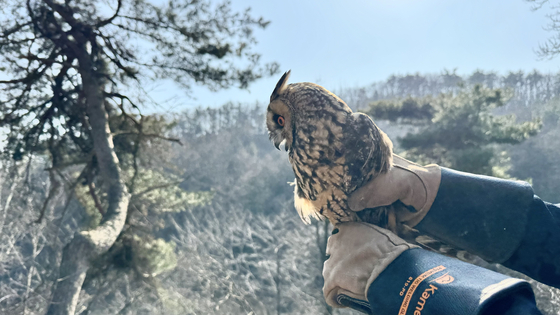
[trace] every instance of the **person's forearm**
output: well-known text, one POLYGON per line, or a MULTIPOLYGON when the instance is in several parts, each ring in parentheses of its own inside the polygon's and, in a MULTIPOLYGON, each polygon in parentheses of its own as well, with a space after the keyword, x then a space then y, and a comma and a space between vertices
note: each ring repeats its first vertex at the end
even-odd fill
POLYGON ((510 268, 525 274, 542 283, 560 288, 560 215, 560 207, 544 202, 534 194, 532 187, 527 183, 470 174, 442 168, 439 191, 429 212, 415 228, 440 240, 477 255, 490 262, 500 263, 510 268))
POLYGON ((508 260, 502 263, 505 266, 520 272, 542 283, 559 288, 560 288, 560 205, 555 205, 544 202, 535 196, 528 214, 526 231, 522 240, 518 248, 508 260))
POLYGON ((415 228, 421 232, 430 235, 455 247, 463 249, 481 257, 486 261, 500 263, 508 259, 519 245, 524 234, 527 220, 527 216, 534 194, 530 184, 523 182, 513 181, 461 172, 441 167, 441 183, 436 197, 429 212, 415 228))
POLYGON ((497 300, 487 307, 481 315, 541 315, 543 314, 539 311, 533 298, 526 296, 522 294, 514 294, 516 295, 507 296, 497 300))

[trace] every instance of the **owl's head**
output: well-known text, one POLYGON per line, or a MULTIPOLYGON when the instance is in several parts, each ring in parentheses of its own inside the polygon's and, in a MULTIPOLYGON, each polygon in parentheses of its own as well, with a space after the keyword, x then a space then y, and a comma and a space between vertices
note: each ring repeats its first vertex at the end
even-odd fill
POLYGON ((292 142, 292 135, 291 130, 294 128, 292 118, 292 108, 290 108, 290 103, 286 98, 284 94, 287 84, 288 79, 290 75, 290 71, 287 71, 278 82, 270 98, 270 103, 267 109, 267 113, 266 122, 270 140, 271 140, 276 148, 280 150, 280 145, 284 142, 285 151, 289 150, 292 142))
MULTIPOLYGON (((287 71, 280 79, 271 95, 268 108, 266 121, 270 139, 278 150, 283 142, 286 152, 292 148, 295 135, 297 131, 309 136, 312 132, 311 128, 315 130, 315 139, 319 141, 322 136, 328 137, 328 134, 324 132, 317 135, 317 131, 323 130, 335 120, 339 125, 347 122, 348 117, 352 115, 352 111, 342 100, 332 93, 324 88, 316 84, 307 82, 287 84, 287 82, 291 71, 287 71)), ((330 126, 329 131, 338 127, 330 126)))

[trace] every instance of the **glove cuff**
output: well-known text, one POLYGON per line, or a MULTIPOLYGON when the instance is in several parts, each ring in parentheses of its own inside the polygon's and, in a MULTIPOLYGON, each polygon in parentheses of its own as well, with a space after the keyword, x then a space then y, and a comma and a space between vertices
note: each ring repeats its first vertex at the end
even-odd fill
POLYGON ((401 315, 424 314, 481 314, 488 308, 506 298, 519 294, 534 302, 534 296, 529 283, 520 279, 516 279, 470 264, 421 249, 410 249, 403 253, 388 266, 370 286, 367 293, 368 300, 373 314, 397 314, 401 315))
POLYGON ((426 216, 432 205, 437 195, 441 180, 441 170, 440 166, 433 164, 422 166, 407 160, 395 154, 394 159, 394 168, 400 168, 402 171, 410 173, 408 192, 401 200, 404 204, 412 206, 416 211, 411 213, 409 210, 402 209, 397 214, 399 221, 411 227, 417 225, 426 216))
POLYGON ((525 233, 527 218, 527 213, 533 200, 534 192, 528 183, 517 181, 506 180, 460 172, 445 168, 441 168, 441 184, 437 195, 430 210, 421 222, 415 227, 423 234, 427 234, 450 245, 466 250, 490 262, 500 263, 508 259, 518 247, 525 233))

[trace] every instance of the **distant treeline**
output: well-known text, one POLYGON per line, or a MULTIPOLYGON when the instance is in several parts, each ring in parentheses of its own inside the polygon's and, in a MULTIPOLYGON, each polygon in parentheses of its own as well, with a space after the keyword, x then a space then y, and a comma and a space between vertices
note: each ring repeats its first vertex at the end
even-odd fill
MULTIPOLYGON (((500 75, 494 72, 486 72, 478 70, 469 75, 460 76, 454 71, 445 71, 440 74, 422 74, 392 75, 387 80, 374 83, 368 86, 342 89, 336 93, 354 109, 363 108, 370 102, 385 99, 390 99, 408 97, 419 97, 444 93, 455 93, 466 87, 470 87, 479 84, 492 89, 499 88, 513 93, 511 100, 508 104, 508 108, 520 109, 524 107, 533 107, 542 105, 560 94, 560 73, 551 73, 545 74, 535 71, 526 73, 522 71, 510 72, 505 75, 500 75)), ((518 117, 525 120, 530 117, 518 117)), ((525 113, 529 112, 519 111, 525 113)))

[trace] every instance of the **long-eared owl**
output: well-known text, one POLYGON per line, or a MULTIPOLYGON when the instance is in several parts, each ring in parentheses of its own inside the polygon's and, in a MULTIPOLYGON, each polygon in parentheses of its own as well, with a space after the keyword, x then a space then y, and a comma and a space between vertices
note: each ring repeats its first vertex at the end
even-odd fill
POLYGON ((379 129, 367 115, 353 112, 341 99, 321 86, 311 83, 298 83, 288 84, 289 70, 282 77, 276 86, 270 98, 266 121, 270 139, 278 149, 283 142, 296 178, 294 194, 296 208, 304 223, 310 223, 310 218, 327 217, 332 224, 348 221, 363 221, 394 229, 394 222, 391 222, 389 207, 379 208, 374 211, 354 212, 349 209, 347 202, 350 194, 367 182, 390 168, 392 163, 392 143, 385 133, 379 129))

